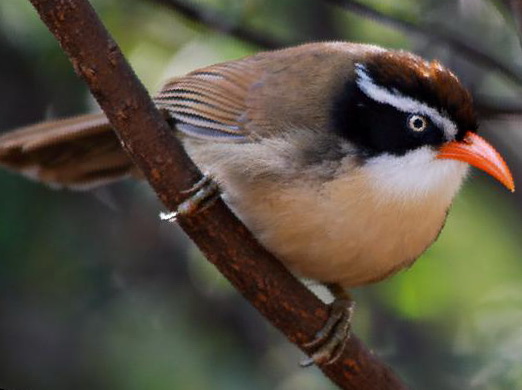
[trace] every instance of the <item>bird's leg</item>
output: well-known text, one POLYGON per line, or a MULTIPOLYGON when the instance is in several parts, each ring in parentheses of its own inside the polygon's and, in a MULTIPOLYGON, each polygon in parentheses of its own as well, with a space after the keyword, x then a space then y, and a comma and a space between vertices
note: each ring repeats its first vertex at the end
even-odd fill
POLYGON ((355 304, 350 295, 344 288, 337 284, 329 284, 325 285, 334 297, 334 301, 330 304, 330 312, 329 317, 322 329, 318 332, 313 340, 304 346, 308 348, 316 349, 311 356, 300 363, 302 367, 307 367, 313 364, 322 363, 330 364, 335 362, 341 355, 350 337, 351 331, 351 321, 353 314, 355 304))
POLYGON ((181 192, 184 194, 189 194, 188 198, 179 204, 175 212, 167 213, 161 213, 160 218, 171 222, 175 221, 179 215, 188 216, 205 210, 213 204, 220 195, 219 189, 218 185, 214 182, 210 176, 204 175, 201 179, 190 188, 181 192))

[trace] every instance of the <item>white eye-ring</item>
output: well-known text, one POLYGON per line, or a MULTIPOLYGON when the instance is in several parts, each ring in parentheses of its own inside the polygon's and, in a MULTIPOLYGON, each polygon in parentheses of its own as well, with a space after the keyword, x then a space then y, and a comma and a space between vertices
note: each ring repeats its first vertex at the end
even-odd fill
POLYGON ((414 114, 413 114, 408 117, 408 127, 413 131, 417 132, 421 132, 425 130, 428 126, 428 119, 425 117, 420 115, 414 114))

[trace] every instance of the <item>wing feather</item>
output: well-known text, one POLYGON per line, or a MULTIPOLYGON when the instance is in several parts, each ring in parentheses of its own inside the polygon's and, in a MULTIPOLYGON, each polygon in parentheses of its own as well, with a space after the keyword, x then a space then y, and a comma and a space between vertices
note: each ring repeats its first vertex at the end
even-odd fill
POLYGON ((78 138, 84 135, 93 135, 99 133, 104 133, 109 126, 108 121, 103 114, 89 114, 81 117, 76 117, 45 122, 21 128, 15 132, 10 132, 2 135, 1 140, 0 151, 18 147, 26 151, 30 151, 68 140, 78 138))
POLYGON ((107 119, 103 113, 84 115, 67 119, 55 120, 25 127, 0 136, 0 165, 23 174, 30 178, 44 182, 52 186, 76 189, 88 189, 132 175, 137 177, 141 175, 121 146, 107 119))
POLYGON ((169 81, 155 98, 155 102, 160 108, 165 109, 176 122, 177 129, 183 133, 196 138, 218 140, 222 142, 246 142, 250 140, 246 125, 248 115, 247 98, 253 84, 257 82, 260 76, 255 67, 249 60, 241 60, 228 63, 215 65, 195 71, 181 78, 169 81))

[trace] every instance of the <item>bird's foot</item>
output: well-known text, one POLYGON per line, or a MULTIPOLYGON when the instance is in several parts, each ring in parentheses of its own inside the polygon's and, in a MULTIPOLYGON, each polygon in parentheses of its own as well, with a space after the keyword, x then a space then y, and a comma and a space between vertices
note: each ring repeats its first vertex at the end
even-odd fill
POLYGON ((169 222, 175 222, 178 216, 189 216, 203 211, 210 207, 220 196, 219 187, 209 176, 206 175, 189 189, 182 191, 183 194, 189 194, 189 197, 178 205, 176 211, 168 213, 161 213, 160 218, 169 222))
POLYGON ((322 329, 318 332, 313 340, 305 345, 306 348, 315 349, 311 356, 300 362, 301 367, 307 367, 316 364, 331 364, 338 360, 342 354, 347 344, 351 334, 351 322, 356 303, 351 299, 350 295, 339 286, 334 285, 332 286, 327 286, 334 295, 335 299, 331 304, 329 317, 322 329))

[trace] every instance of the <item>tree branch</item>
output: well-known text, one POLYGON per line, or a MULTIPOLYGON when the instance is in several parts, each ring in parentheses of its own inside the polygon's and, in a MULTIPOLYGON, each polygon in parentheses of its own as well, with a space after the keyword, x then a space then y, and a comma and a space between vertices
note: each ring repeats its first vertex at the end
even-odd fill
POLYGON ((258 33, 248 28, 238 25, 232 25, 223 23, 224 17, 218 12, 208 9, 196 6, 184 1, 176 0, 152 0, 153 2, 158 3, 172 9, 176 12, 191 20, 202 24, 212 29, 229 35, 262 48, 269 49, 276 49, 285 46, 285 43, 258 33))
MULTIPOLYGON (((452 33, 445 33, 443 28, 439 26, 427 25, 423 26, 400 18, 385 14, 375 9, 352 0, 322 0, 332 5, 341 7, 350 12, 407 33, 420 36, 444 44, 456 54, 465 58, 472 62, 496 71, 518 84, 522 84, 522 70, 512 68, 477 46, 475 42, 469 42, 452 33)), ((166 6, 192 20, 202 24, 210 28, 227 34, 265 49, 276 49, 292 44, 288 42, 279 41, 273 38, 269 38, 244 26, 228 26, 219 21, 224 18, 218 13, 180 0, 149 0, 166 6)), ((513 4, 518 4, 518 12, 522 15, 522 0, 504 0, 513 4)), ((512 5, 516 11, 517 5, 512 5)), ((487 114, 494 114, 493 110, 487 114)))
MULTIPOLYGON (((497 71, 518 84, 522 84, 522 71, 511 67, 496 58, 482 49, 478 48, 476 43, 469 42, 451 33, 446 33, 444 29, 439 26, 427 25, 423 26, 400 18, 385 14, 371 7, 352 0, 322 0, 328 3, 340 7, 360 16, 388 26, 406 33, 416 35, 442 43, 459 55, 485 67, 497 71)), ((216 12, 179 0, 150 0, 168 7, 190 19, 203 24, 208 27, 266 49, 275 49, 289 45, 289 42, 283 42, 272 38, 268 38, 263 35, 243 26, 230 26, 220 22, 223 18, 216 12)), ((509 0, 513 5, 514 9, 522 13, 522 0, 509 0)))
POLYGON ((475 100, 475 106, 476 110, 480 117, 486 119, 490 119, 500 117, 513 117, 522 115, 522 104, 511 99, 503 99, 497 98, 493 99, 479 96, 475 100))
POLYGON ((349 11, 380 23, 405 32, 406 33, 416 35, 437 41, 445 45, 460 56, 468 59, 473 62, 497 71, 518 84, 522 84, 522 71, 519 69, 515 69, 504 63, 482 49, 478 48, 477 42, 468 42, 462 38, 451 32, 446 32, 448 27, 427 24, 423 25, 412 22, 389 15, 383 13, 375 9, 352 0, 322 0, 328 3, 344 8, 349 11))
MULTIPOLYGON (((87 0, 30 0, 69 57, 77 73, 85 80, 119 136, 126 150, 143 172, 164 204, 171 210, 175 210, 182 198, 180 190, 187 189, 200 175, 151 101, 148 95, 90 5, 87 0)), ((212 207, 190 218, 180 218, 179 223, 206 256, 263 315, 304 351, 303 343, 311 340, 327 319, 328 307, 310 292, 285 269, 274 257, 264 250, 222 202, 218 201, 212 207)), ((335 364, 320 367, 329 378, 343 389, 371 390, 378 389, 406 389, 391 370, 382 363, 353 335, 342 357, 335 364)))
POLYGON ((510 9, 517 29, 517 33, 519 40, 522 46, 522 0, 505 0, 504 2, 510 9))

